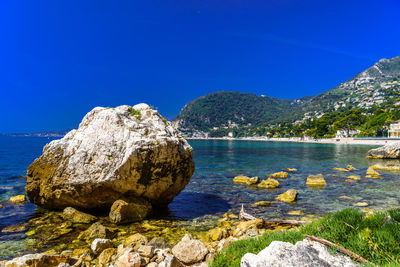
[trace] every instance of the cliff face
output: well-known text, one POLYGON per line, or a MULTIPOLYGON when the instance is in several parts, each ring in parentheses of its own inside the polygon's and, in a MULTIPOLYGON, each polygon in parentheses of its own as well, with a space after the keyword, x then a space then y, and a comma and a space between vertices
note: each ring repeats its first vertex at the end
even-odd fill
POLYGON ((188 183, 194 171, 193 153, 189 144, 180 136, 179 132, 157 112, 145 104, 139 104, 133 107, 127 106, 121 106, 114 108, 95 108, 84 117, 77 130, 72 130, 62 139, 54 141, 44 147, 42 156, 34 161, 28 168, 26 191, 30 201, 38 205, 50 208, 61 208, 69 206, 91 209, 108 207, 116 200, 121 198, 134 201, 140 198, 160 206, 167 205, 188 183))

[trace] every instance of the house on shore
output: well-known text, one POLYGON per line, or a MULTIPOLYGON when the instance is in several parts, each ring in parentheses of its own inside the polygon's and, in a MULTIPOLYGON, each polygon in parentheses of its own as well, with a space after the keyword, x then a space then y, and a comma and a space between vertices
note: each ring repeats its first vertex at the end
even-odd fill
POLYGON ((390 138, 400 138, 400 121, 395 121, 391 123, 389 127, 388 136, 390 138))

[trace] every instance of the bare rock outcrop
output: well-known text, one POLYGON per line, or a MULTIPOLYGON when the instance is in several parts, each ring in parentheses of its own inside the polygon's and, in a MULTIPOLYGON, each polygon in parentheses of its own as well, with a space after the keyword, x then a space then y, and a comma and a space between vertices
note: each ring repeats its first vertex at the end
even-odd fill
POLYGON ((319 243, 310 241, 306 239, 298 242, 294 245, 288 242, 274 241, 266 248, 257 254, 248 253, 243 256, 241 260, 241 267, 253 267, 276 266, 284 267, 295 266, 306 266, 313 267, 330 266, 345 267, 360 266, 355 263, 348 257, 341 255, 332 256, 326 248, 326 247, 319 243))
POLYGON ((367 158, 376 159, 400 159, 400 142, 396 142, 396 143, 389 144, 378 148, 372 149, 367 152, 367 158))
POLYGON ((28 168, 26 192, 30 201, 45 208, 60 209, 70 206, 75 208, 94 209, 107 209, 118 199, 130 200, 134 201, 141 198, 157 206, 167 206, 173 199, 188 183, 194 171, 194 166, 192 149, 175 128, 156 111, 145 104, 139 104, 132 107, 126 105, 113 108, 96 107, 84 117, 77 130, 72 130, 62 139, 53 141, 45 146, 41 157, 35 160, 28 168))

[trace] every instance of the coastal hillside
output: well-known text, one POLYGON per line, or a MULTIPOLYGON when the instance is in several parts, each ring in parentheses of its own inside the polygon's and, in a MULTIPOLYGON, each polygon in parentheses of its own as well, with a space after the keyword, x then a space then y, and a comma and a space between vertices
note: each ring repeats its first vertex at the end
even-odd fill
POLYGON ((263 95, 259 96, 254 94, 226 91, 220 91, 200 97, 186 104, 174 121, 181 131, 187 133, 189 132, 200 131, 206 132, 212 129, 223 128, 257 126, 278 119, 281 114, 285 114, 290 111, 298 107, 308 98, 293 100, 271 98, 263 95))
POLYGON ((355 75, 355 77, 340 84, 336 87, 320 94, 314 97, 309 101, 295 110, 288 116, 283 116, 282 119, 287 120, 304 119, 341 109, 362 108, 368 108, 374 105, 379 105, 386 103, 399 96, 396 92, 398 91, 400 83, 400 55, 391 59, 382 59, 367 69, 355 75))
MULTIPOLYGON (((259 130, 253 130, 257 127, 273 128, 285 124, 295 125, 319 118, 324 115, 334 113, 334 117, 341 118, 337 114, 347 111, 356 109, 365 116, 375 113, 379 109, 386 109, 391 110, 399 105, 400 73, 400 56, 389 59, 381 59, 377 63, 334 88, 313 97, 309 96, 294 100, 279 99, 266 96, 258 96, 254 94, 224 91, 206 95, 192 101, 184 107, 174 121, 180 130, 188 135, 209 133, 213 136, 224 136, 231 132, 236 136, 248 136, 255 132, 259 133, 259 130)), ((310 127, 306 126, 301 129, 302 133, 310 127)))

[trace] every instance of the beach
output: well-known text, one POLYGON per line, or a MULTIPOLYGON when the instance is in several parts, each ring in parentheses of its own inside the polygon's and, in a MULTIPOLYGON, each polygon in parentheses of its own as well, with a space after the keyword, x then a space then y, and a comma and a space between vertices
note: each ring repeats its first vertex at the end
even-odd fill
POLYGON ((285 142, 304 143, 327 144, 332 144, 355 145, 362 145, 381 146, 393 143, 400 142, 400 139, 394 138, 378 138, 380 137, 372 138, 330 138, 314 139, 310 138, 308 139, 296 137, 284 138, 278 138, 256 137, 247 137, 237 138, 221 137, 216 138, 212 137, 208 138, 198 138, 200 137, 192 138, 189 137, 185 139, 192 140, 225 140, 248 141, 252 141, 275 142, 285 142))

